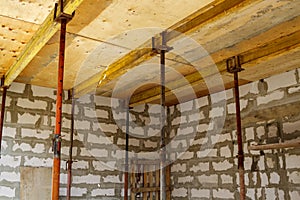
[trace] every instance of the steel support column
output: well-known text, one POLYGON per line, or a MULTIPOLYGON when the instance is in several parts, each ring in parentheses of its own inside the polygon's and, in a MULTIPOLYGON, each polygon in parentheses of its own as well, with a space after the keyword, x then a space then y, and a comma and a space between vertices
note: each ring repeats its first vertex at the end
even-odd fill
POLYGON ((71 116, 71 124, 70 139, 69 156, 69 160, 67 162, 67 196, 67 200, 70 200, 71 198, 71 194, 72 176, 72 167, 73 159, 72 155, 73 145, 74 127, 74 115, 76 99, 74 99, 74 93, 72 90, 72 99, 71 116))
MULTIPOLYGON (((2 94, 2 101, 1 108, 0 123, 0 159, 1 157, 1 148, 2 140, 3 130, 4 122, 5 106, 7 92, 7 88, 9 87, 5 86, 1 89, 3 89, 2 94)), ((1 80, 4 82, 4 79, 1 80)))
POLYGON ((245 191, 244 170, 244 157, 243 146, 242 135, 241 126, 240 105, 239 90, 238 77, 238 73, 243 70, 241 67, 240 61, 240 57, 239 56, 235 56, 227 60, 227 71, 234 74, 234 91, 235 95, 236 115, 237 136, 238 148, 238 166, 240 185, 240 200, 244 200, 245 198, 245 191))
POLYGON ((160 151, 161 156, 160 167, 160 200, 166 200, 166 172, 165 165, 166 159, 165 138, 165 123, 166 119, 165 112, 165 54, 167 50, 166 41, 166 33, 165 31, 161 33, 162 39, 162 45, 160 49, 160 68, 161 94, 160 105, 161 103, 160 122, 161 135, 160 142, 160 151))
MULTIPOLYGON (((56 103, 56 119, 55 130, 53 138, 53 149, 54 153, 52 173, 52 200, 59 200, 60 177, 61 155, 61 136, 62 114, 62 105, 63 89, 64 67, 65 50, 66 30, 66 26, 68 21, 72 19, 72 15, 70 15, 63 13, 63 6, 64 8, 63 0, 60 0, 60 14, 57 18, 56 13, 54 17, 56 21, 60 22, 61 26, 60 35, 59 56, 58 71, 57 96, 56 103)), ((58 6, 56 3, 55 8, 56 12, 58 6)))
POLYGON ((126 112, 126 129, 125 150, 125 166, 124 183, 124 200, 128 200, 128 196, 129 174, 129 160, 128 156, 129 146, 129 108, 129 99, 125 104, 126 107, 127 105, 126 112))

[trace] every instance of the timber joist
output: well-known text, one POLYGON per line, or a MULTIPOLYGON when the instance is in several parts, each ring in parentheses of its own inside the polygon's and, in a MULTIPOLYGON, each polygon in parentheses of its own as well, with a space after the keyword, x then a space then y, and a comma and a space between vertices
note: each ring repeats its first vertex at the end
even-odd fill
MULTIPOLYGON (((128 70, 150 59, 155 55, 152 50, 152 38, 142 45, 135 50, 133 50, 118 60, 109 65, 106 70, 97 74, 90 79, 81 83, 75 87, 75 94, 76 96, 93 91, 95 89, 94 87, 96 80, 98 83, 98 87, 105 87, 108 82, 117 78, 124 74, 128 70)), ((170 41, 181 35, 189 32, 207 22, 217 16, 226 13, 227 10, 231 9, 236 6, 245 1, 246 0, 218 0, 202 8, 198 11, 189 16, 177 23, 167 29, 166 36, 166 42, 170 41)), ((159 34, 153 37, 157 39, 153 42, 156 44, 161 40, 159 34)))
MULTIPOLYGON (((60 25, 59 23, 55 21, 54 16, 55 9, 53 9, 46 19, 44 21, 21 53, 17 58, 16 61, 5 74, 5 80, 4 85, 9 86, 18 76, 26 67, 30 62, 36 55, 45 45, 59 29, 60 25)), ((72 14, 76 9, 82 2, 84 0, 66 0, 64 3, 65 7, 63 9, 65 13, 72 14)), ((57 9, 60 10, 60 8, 58 5, 57 9)))

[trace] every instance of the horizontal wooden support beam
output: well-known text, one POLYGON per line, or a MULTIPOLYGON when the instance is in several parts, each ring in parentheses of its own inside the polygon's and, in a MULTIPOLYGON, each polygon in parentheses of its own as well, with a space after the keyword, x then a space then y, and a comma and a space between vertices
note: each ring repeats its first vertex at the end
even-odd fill
MULTIPOLYGON (((5 76, 5 80, 4 84, 5 86, 9 86, 18 76, 26 67, 30 62, 36 55, 53 36, 59 29, 60 26, 58 22, 54 21, 54 8, 41 25, 29 42, 25 47, 21 54, 17 57, 16 61, 9 69, 6 73, 5 76)), ((70 14, 72 14, 76 9, 82 2, 84 0, 67 0, 66 2, 65 0, 64 12, 70 14)), ((60 8, 58 8, 59 12, 60 8)))
MULTIPOLYGON (((99 78, 93 78, 85 81, 80 84, 74 88, 75 94, 77 96, 90 92, 94 90, 95 82, 97 79, 98 87, 103 87, 112 80, 116 79, 122 75, 130 69, 148 60, 157 54, 152 53, 152 40, 148 40, 143 44, 135 50, 132 51, 125 55, 125 56, 109 65, 106 70, 94 76, 99 78)), ((243 2, 249 1, 251 0, 217 0, 204 7, 177 23, 167 29, 167 42, 177 37, 181 34, 187 33, 193 29, 202 25, 211 20, 219 15, 223 14, 230 9, 238 5, 243 2)), ((160 41, 158 34, 155 38, 159 38, 155 41, 160 41)))
MULTIPOLYGON (((293 33, 286 36, 275 39, 271 41, 263 46, 244 52, 240 54, 242 59, 241 62, 242 65, 247 65, 249 66, 258 64, 260 59, 266 60, 268 57, 273 58, 273 57, 299 47, 300 45, 300 31, 298 31, 293 33)), ((199 72, 195 72, 186 76, 181 80, 177 80, 167 83, 166 84, 166 96, 172 95, 174 93, 170 90, 185 90, 186 87, 205 82, 203 78, 214 75, 216 73, 220 73, 220 75, 226 74, 231 75, 226 72, 226 59, 225 59, 215 64, 217 65, 218 71, 212 73, 210 68, 214 66, 207 66, 199 72), (186 84, 189 83, 189 85, 186 84)), ((130 105, 135 106, 142 103, 148 103, 156 100, 160 98, 160 86, 158 86, 150 89, 137 94, 131 97, 130 105)))
POLYGON ((248 150, 269 150, 274 149, 287 148, 291 148, 300 147, 300 139, 296 139, 294 140, 278 143, 268 144, 258 145, 254 145, 248 146, 248 150))

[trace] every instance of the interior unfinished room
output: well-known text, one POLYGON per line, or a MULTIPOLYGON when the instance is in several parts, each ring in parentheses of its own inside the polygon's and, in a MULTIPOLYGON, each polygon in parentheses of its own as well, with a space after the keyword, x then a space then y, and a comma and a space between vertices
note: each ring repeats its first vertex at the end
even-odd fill
POLYGON ((0 99, 0 139, 1 143, 0 174, 0 200, 84 200, 190 200, 207 199, 222 200, 226 199, 255 200, 300 200, 300 0, 0 0, 0 76, 1 80, 0 99))

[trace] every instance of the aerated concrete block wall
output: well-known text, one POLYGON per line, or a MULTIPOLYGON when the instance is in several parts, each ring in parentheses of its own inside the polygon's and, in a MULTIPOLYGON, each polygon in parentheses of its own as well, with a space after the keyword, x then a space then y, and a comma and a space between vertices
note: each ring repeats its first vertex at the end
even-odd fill
MULTIPOLYGON (((211 95, 172 107, 171 115, 172 123, 170 146, 170 159, 175 161, 172 166, 172 183, 173 187, 172 199, 178 200, 187 199, 239 199, 239 179, 237 163, 237 144, 235 114, 234 90, 227 91, 211 95)), ((295 200, 300 199, 300 148, 290 148, 274 150, 250 151, 246 148, 252 144, 268 144, 300 138, 300 85, 299 78, 300 70, 294 70, 240 87, 243 145, 245 157, 245 178, 247 199, 288 200, 295 200)))
MULTIPOLYGON (((168 160, 172 161, 172 199, 239 199, 239 183, 237 169, 237 145, 235 127, 235 108, 233 90, 228 90, 224 92, 211 95, 168 108, 169 119, 172 123, 167 129, 167 142, 168 160)), ((282 149, 259 152, 247 150, 247 146, 253 144, 265 144, 291 140, 300 137, 300 85, 299 78, 300 70, 298 69, 260 81, 245 85, 240 88, 245 159, 245 176, 248 199, 300 199, 300 152, 299 148, 282 149)), ((124 103, 119 100, 92 96, 83 97, 77 100, 75 111, 75 134, 73 152, 74 159, 73 172, 72 199, 104 199, 109 200, 120 199, 123 194, 123 175, 125 151, 125 116, 124 103)), ((4 131, 2 146, 2 157, 0 161, 0 199, 20 199, 21 167, 52 167, 52 135, 55 125, 55 90, 16 83, 9 88, 6 104, 4 131)), ((158 159, 160 124, 160 106, 154 105, 141 105, 130 111, 130 158, 146 156, 140 152, 155 152, 158 159)), ((65 199, 67 179, 65 167, 65 162, 68 158, 71 111, 71 103, 65 91, 63 104, 62 153, 61 176, 61 199, 65 199)))
MULTIPOLYGON (((123 102, 115 99, 97 97, 93 95, 89 95, 76 100, 75 109, 75 129, 73 153, 74 162, 73 169, 72 199, 119 199, 123 194, 123 175, 125 151, 125 113, 123 102)), ((20 199, 21 167, 40 167, 51 168, 53 160, 52 145, 52 136, 55 125, 55 105, 56 99, 55 90, 46 88, 17 83, 13 83, 8 91, 6 103, 5 117, 0 165, 0 199, 20 199)), ((140 106, 130 111, 130 129, 131 133, 129 141, 130 158, 135 157, 137 152, 146 151, 156 151, 159 140, 154 137, 143 139, 145 135, 151 134, 156 134, 156 130, 159 125, 159 107, 144 106, 140 106)), ((61 186, 60 193, 61 199, 65 199, 67 181, 66 160, 68 160, 70 140, 69 140, 71 120, 71 102, 68 98, 67 91, 64 95, 63 107, 61 169, 61 186)), ((36 189, 47 187, 51 189, 51 185, 46 186, 38 186, 36 189)))

